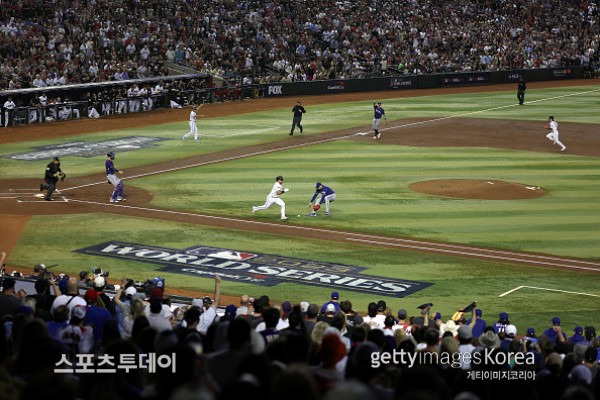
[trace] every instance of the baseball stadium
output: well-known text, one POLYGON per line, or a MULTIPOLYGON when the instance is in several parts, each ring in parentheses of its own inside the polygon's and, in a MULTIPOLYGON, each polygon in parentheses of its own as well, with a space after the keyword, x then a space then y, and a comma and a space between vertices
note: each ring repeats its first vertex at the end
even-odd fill
POLYGON ((600 39, 598 2, 466 2, 442 5, 419 1, 381 2, 333 2, 320 8, 318 2, 258 2, 138 1, 53 2, 55 7, 33 0, 0 11, 0 107, 0 204, 2 261, 0 307, 0 387, 8 399, 195 398, 378 399, 493 399, 509 394, 519 398, 600 399, 599 349, 600 307, 600 39), (384 7, 393 7, 393 15, 380 15, 384 7))

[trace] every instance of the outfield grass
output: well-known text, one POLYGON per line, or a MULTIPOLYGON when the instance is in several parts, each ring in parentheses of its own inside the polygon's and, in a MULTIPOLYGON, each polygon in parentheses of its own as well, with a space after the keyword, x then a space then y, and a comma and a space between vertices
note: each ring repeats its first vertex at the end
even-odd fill
MULTIPOLYGON (((291 125, 291 108, 286 106, 269 111, 215 118, 200 119, 198 123, 201 137, 200 144, 190 142, 182 143, 181 137, 188 129, 187 121, 121 130, 20 143, 4 144, 0 150, 0 179, 40 177, 48 161, 31 162, 27 161, 14 161, 3 158, 7 154, 29 151, 35 147, 77 141, 95 141, 120 138, 127 136, 140 135, 170 139, 159 143, 156 147, 117 154, 117 166, 122 169, 164 161, 286 139, 291 125)), ((546 121, 548 115, 553 114, 559 122, 572 122, 600 124, 600 113, 599 92, 589 92, 593 90, 600 90, 600 85, 546 89, 527 90, 526 107, 513 106, 517 103, 514 91, 451 95, 427 96, 385 100, 384 105, 389 120, 397 120, 419 118, 435 118, 460 115, 464 117, 535 120, 546 121), (586 91, 590 93, 571 96, 586 91)), ((309 135, 347 128, 362 127, 369 132, 372 115, 372 103, 367 101, 308 106, 304 119, 305 135, 309 135)), ((103 171, 104 155, 92 158, 63 157, 63 166, 70 176, 86 175, 103 171)))
POLYGON ((349 141, 334 142, 137 179, 126 182, 152 192, 154 196, 151 206, 187 211, 275 221, 279 219, 279 207, 274 204, 270 210, 250 214, 251 206, 263 203, 278 174, 285 177, 284 185, 292 189, 284 196, 290 223, 396 236, 405 236, 440 241, 595 259, 600 259, 600 209, 597 204, 600 193, 597 172, 600 168, 600 159, 596 158, 497 149, 408 147, 349 141), (547 195, 535 199, 500 201, 441 198, 411 191, 408 186, 414 182, 434 179, 497 179, 542 187, 548 191, 547 195), (307 215, 307 206, 317 181, 333 187, 338 199, 332 206, 332 217, 296 218, 297 214, 307 215))
MULTIPOLYGON (((366 267, 365 274, 429 282, 435 285, 405 298, 377 296, 341 290, 341 299, 350 299, 358 310, 365 311, 368 303, 384 297, 394 312, 403 307, 415 314, 420 303, 434 302, 434 311, 440 311, 446 320, 458 309, 477 299, 488 322, 493 322, 499 312, 504 311, 510 313, 510 320, 522 329, 530 325, 542 330, 549 325, 550 318, 559 315, 565 328, 571 330, 575 325, 600 325, 600 298, 579 295, 523 289, 500 299, 498 295, 521 285, 535 286, 570 291, 598 294, 596 275, 493 263, 435 255, 335 243, 319 240, 297 238, 292 242, 286 237, 185 224, 102 214, 85 215, 45 216, 32 217, 9 260, 12 265, 30 267, 39 262, 59 264, 56 270, 73 274, 99 266, 110 271, 110 278, 119 280, 125 277, 141 280, 151 278, 159 274, 166 278, 166 286, 203 292, 212 292, 214 285, 213 280, 170 273, 156 272, 158 266, 146 263, 73 253, 74 250, 112 240, 176 248, 182 248, 194 245, 204 245, 321 261, 340 263, 366 267), (47 240, 48 234, 60 233, 60 244, 47 240)), ((328 299, 331 289, 285 283, 269 288, 225 281, 222 286, 224 292, 230 295, 249 294, 256 297, 266 293, 277 301, 289 300, 293 302, 307 301, 321 304, 328 299)))

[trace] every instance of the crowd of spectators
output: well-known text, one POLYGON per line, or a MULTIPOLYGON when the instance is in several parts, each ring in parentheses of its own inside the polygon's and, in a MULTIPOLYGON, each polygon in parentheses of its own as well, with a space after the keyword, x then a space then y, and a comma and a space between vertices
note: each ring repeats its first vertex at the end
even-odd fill
POLYGON ((172 61, 214 75, 254 82, 350 78, 394 74, 419 74, 445 72, 542 68, 575 65, 598 65, 600 40, 599 8, 597 1, 575 0, 481 0, 477 1, 461 0, 449 2, 425 0, 337 1, 172 0, 121 1, 109 0, 79 1, 55 0, 26 0, 3 4, 0 10, 0 89, 8 89, 158 76, 166 74, 165 61, 172 61))
POLYGON ((341 300, 337 291, 322 305, 305 302, 273 304, 267 295, 254 298, 244 295, 237 304, 228 304, 221 313, 220 279, 217 275, 214 295, 192 300, 191 305, 174 307, 162 288, 154 287, 149 296, 124 283, 111 300, 104 292, 105 282, 102 277, 94 277, 92 288, 81 280, 65 278, 56 284, 41 277, 35 282, 36 294, 16 293, 14 278, 4 277, 0 305, 0 385, 3 389, 3 399, 89 399, 315 399, 495 399, 499 398, 536 399, 600 399, 600 375, 598 371, 598 349, 600 344, 593 326, 564 329, 558 316, 548 321, 548 328, 537 335, 533 327, 518 327, 510 323, 508 313, 500 313, 496 322, 485 322, 482 310, 474 303, 446 319, 433 310, 432 303, 421 305, 415 314, 403 309, 392 311, 383 300, 370 303, 366 315, 355 311, 350 300, 341 300), (155 371, 130 363, 140 358, 164 360, 155 371), (114 372, 106 369, 117 364, 114 372), (166 355, 172 363, 164 363, 166 355))

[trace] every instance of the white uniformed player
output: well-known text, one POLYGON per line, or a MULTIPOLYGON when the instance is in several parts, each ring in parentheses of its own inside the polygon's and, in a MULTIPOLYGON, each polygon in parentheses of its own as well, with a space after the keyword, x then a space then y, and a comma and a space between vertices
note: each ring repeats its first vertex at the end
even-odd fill
POLYGON ((552 131, 545 136, 549 139, 547 140, 553 141, 553 144, 558 144, 561 148, 561 152, 566 150, 566 146, 559 140, 559 136, 558 125, 553 116, 549 116, 548 120, 549 124, 548 128, 552 131))
POLYGON ((283 189, 282 185, 283 181, 283 176, 278 176, 274 185, 270 193, 267 197, 265 204, 261 206, 252 206, 252 212, 254 213, 259 210, 266 210, 274 203, 281 207, 281 219, 286 220, 288 219, 285 213, 285 202, 279 197, 290 190, 287 188, 283 189))
POLYGON ((12 101, 12 97, 8 97, 7 101, 5 102, 3 106, 5 111, 4 116, 4 127, 8 127, 10 123, 12 126, 12 113, 13 111, 16 107, 15 103, 12 101))
MULTIPOLYGON (((192 111, 190 113, 189 121, 190 131, 183 136, 183 141, 184 141, 193 134, 194 135, 194 139, 197 143, 199 141, 198 130, 196 123, 197 113, 196 113, 199 108, 200 107, 193 107, 192 111)), ((199 115, 202 116, 204 115, 199 115)))

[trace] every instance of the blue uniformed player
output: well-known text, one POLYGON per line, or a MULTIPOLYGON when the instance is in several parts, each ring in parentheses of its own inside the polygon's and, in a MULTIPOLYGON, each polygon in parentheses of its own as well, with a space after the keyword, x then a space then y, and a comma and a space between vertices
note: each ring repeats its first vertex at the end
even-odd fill
POLYGON ((373 139, 380 139, 381 135, 379 131, 379 126, 380 128, 382 118, 387 121, 384 110, 381 106, 381 102, 377 102, 373 104, 374 110, 374 116, 372 126, 374 133, 373 139))
POLYGON ((315 186, 315 192, 312 197, 309 203, 309 209, 313 209, 309 216, 316 216, 318 210, 324 201, 326 206, 326 210, 325 215, 330 215, 330 203, 336 200, 336 194, 331 188, 324 185, 320 182, 317 182, 315 186), (321 195, 320 201, 318 203, 314 200, 320 195, 321 195), (313 207, 313 202, 316 204, 313 207))
POLYGON ((123 174, 123 170, 118 170, 114 165, 115 153, 111 151, 112 152, 107 153, 107 159, 105 163, 107 179, 109 183, 113 185, 114 189, 110 201, 111 203, 125 201, 125 199, 123 196, 123 184, 121 179, 116 176, 116 173, 123 174))

